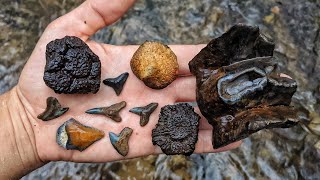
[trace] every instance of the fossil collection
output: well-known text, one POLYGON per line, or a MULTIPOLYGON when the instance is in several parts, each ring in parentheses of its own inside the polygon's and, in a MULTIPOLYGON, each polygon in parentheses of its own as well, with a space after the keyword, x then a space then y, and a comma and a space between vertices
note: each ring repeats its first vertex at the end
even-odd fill
MULTIPOLYGON (((287 128, 298 124, 298 114, 294 107, 290 106, 291 99, 297 88, 295 80, 280 75, 277 65, 277 59, 273 56, 274 44, 266 37, 260 33, 259 28, 240 24, 236 24, 221 36, 210 41, 189 63, 190 72, 196 77, 196 98, 197 104, 202 114, 213 127, 212 144, 214 148, 219 148, 247 137, 251 134, 263 129, 274 128, 287 128)), ((54 40, 47 44, 46 51, 46 62, 43 80, 57 94, 81 94, 96 93, 100 90, 101 78, 101 63, 98 56, 94 54, 87 44, 77 37, 67 36, 61 39, 54 40)), ((190 155, 194 152, 198 137, 200 117, 189 103, 178 103, 173 105, 166 105, 161 108, 158 122, 152 131, 152 143, 159 146, 164 153, 168 155, 180 154, 190 155)), ((179 67, 176 55, 168 46, 158 42, 145 41, 135 52, 130 62, 132 73, 148 87, 158 91, 165 88, 176 79, 179 67)), ((68 150, 74 150, 83 151, 104 137, 105 131, 82 124, 73 118, 70 118, 57 129, 56 140, 57 144, 68 150)), ((119 123, 123 120, 120 113, 127 105, 127 101, 119 101, 105 107, 101 106, 95 107, 84 112, 93 117, 100 116, 111 119, 113 123, 119 123)), ((121 131, 108 133, 111 144, 120 155, 125 156, 129 153, 129 140, 135 129, 126 126, 121 131)), ((65 104, 61 103, 54 97, 47 97, 47 108, 37 117, 45 122, 63 116, 69 109, 65 104)), ((149 104, 139 104, 135 107, 129 107, 133 118, 139 119, 141 128, 145 128, 148 124, 150 116, 157 108, 159 104, 150 100, 149 104)), ((115 96, 119 96, 121 92, 126 91, 125 84, 129 76, 130 72, 119 72, 118 76, 105 79, 102 84, 113 88, 115 96)))

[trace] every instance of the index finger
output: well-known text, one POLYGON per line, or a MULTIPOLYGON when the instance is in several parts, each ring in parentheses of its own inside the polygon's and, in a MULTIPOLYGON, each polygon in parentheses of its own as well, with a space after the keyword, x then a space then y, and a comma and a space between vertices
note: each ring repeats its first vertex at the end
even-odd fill
POLYGON ((50 40, 63 37, 67 35, 77 36, 78 37, 85 41, 92 35, 100 29, 115 22, 134 4, 135 0, 87 0, 75 9, 63 16, 62 16, 51 23, 49 25, 44 33, 45 37, 50 40))

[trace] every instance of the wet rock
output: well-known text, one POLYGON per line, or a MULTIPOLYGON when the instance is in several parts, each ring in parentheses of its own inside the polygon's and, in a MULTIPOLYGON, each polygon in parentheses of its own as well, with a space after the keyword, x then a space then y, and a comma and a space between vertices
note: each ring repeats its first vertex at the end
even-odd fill
POLYGON ((127 155, 129 151, 129 147, 128 142, 131 135, 133 131, 131 128, 127 127, 126 127, 119 133, 121 134, 117 135, 112 132, 109 133, 110 140, 113 146, 117 151, 117 152, 123 156, 125 156, 127 155))
POLYGON ((218 148, 247 137, 249 135, 262 129, 281 127, 292 127, 298 123, 298 117, 297 110, 289 106, 293 95, 296 91, 297 87, 295 80, 285 77, 281 77, 277 70, 277 58, 271 57, 273 54, 274 44, 259 32, 259 28, 238 24, 233 27, 220 37, 214 39, 198 54, 189 63, 190 71, 197 77, 197 102, 202 113, 213 127, 213 144, 214 148, 218 148))
POLYGON ((90 109, 86 111, 86 113, 91 114, 98 114, 103 115, 110 118, 116 122, 121 122, 122 119, 120 115, 119 114, 122 109, 125 108, 126 104, 126 102, 124 101, 117 103, 107 107, 102 107, 90 109))
POLYGON ((129 110, 129 112, 131 112, 140 116, 140 126, 144 126, 149 122, 149 118, 153 111, 158 107, 158 103, 151 103, 143 107, 136 107, 129 110))
POLYGON ((37 118, 42 120, 45 121, 51 120, 61 116, 62 115, 68 111, 69 109, 68 107, 64 108, 62 108, 62 107, 58 100, 54 97, 48 97, 46 101, 47 102, 47 106, 44 112, 37 116, 37 118))
POLYGON ((129 75, 129 74, 130 73, 127 72, 123 73, 117 77, 115 78, 108 78, 103 81, 104 84, 113 88, 116 93, 117 96, 119 96, 122 91, 124 85, 129 75))
POLYGON ((84 125, 72 118, 71 118, 59 127, 57 131, 56 142, 62 147, 68 150, 76 150, 83 151, 91 145, 104 137, 104 132, 95 128, 87 126, 84 125))
POLYGON ((178 70, 177 58, 173 51, 166 45, 159 42, 151 42, 147 41, 142 44, 134 54, 130 62, 131 68, 133 72, 139 79, 143 81, 145 85, 151 88, 156 89, 162 89, 166 87, 170 84, 176 79, 176 75, 178 70))
POLYGON ((168 105, 161 108, 161 110, 158 123, 157 122, 156 128, 152 130, 152 141, 154 145, 158 145, 162 150, 165 154, 170 155, 180 154, 187 155, 191 155, 195 149, 195 145, 198 139, 199 124, 200 116, 194 112, 193 107, 186 103, 179 104, 173 105, 168 105))
POLYGON ((67 36, 61 39, 57 39, 47 44, 46 49, 46 63, 44 75, 44 80, 47 86, 54 90, 56 93, 73 94, 78 93, 76 94, 97 93, 100 86, 101 64, 98 56, 93 53, 89 46, 78 37, 71 36, 67 36))

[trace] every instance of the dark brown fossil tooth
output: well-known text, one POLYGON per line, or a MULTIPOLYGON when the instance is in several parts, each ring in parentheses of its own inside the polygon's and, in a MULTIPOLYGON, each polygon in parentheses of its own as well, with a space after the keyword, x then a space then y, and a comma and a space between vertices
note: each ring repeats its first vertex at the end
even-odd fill
POLYGON ((119 112, 126 106, 126 102, 124 101, 122 101, 122 102, 114 104, 110 106, 106 107, 102 107, 90 109, 86 111, 86 113, 91 114, 100 114, 110 118, 115 121, 117 122, 121 122, 122 118, 120 117, 119 112))
POLYGON ((104 132, 95 128, 87 126, 84 125, 72 118, 71 119, 67 121, 58 128, 56 138, 56 142, 62 147, 68 150, 77 150, 82 151, 84 150, 97 141, 103 138, 105 134, 104 133, 104 132))
POLYGON ((113 88, 117 95, 118 96, 119 96, 127 79, 129 75, 129 74, 130 73, 127 72, 123 73, 117 77, 115 78, 108 78, 104 80, 103 81, 104 84, 113 88))
POLYGON ((151 103, 146 106, 142 107, 135 107, 129 110, 129 112, 131 112, 140 116, 140 124, 141 126, 145 126, 148 123, 150 115, 151 115, 154 110, 158 107, 158 103, 151 103))
POLYGON ((70 109, 68 107, 62 108, 61 105, 58 100, 54 97, 48 97, 46 101, 47 101, 47 106, 44 112, 37 116, 37 118, 42 120, 45 121, 51 120, 61 116, 62 115, 70 109))
POLYGON ((129 151, 129 147, 128 142, 131 135, 133 131, 131 128, 127 127, 126 127, 119 133, 121 134, 117 135, 114 133, 113 132, 109 132, 109 134, 110 140, 113 146, 117 151, 117 152, 123 156, 125 156, 127 155, 129 151))

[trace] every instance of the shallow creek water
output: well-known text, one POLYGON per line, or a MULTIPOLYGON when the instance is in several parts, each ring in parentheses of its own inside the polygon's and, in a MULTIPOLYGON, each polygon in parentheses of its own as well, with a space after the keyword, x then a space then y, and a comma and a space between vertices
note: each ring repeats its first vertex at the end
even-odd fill
MULTIPOLYGON (((301 110, 308 113, 310 117, 304 124, 290 129, 267 130, 259 132, 246 139, 240 148, 227 152, 212 154, 194 154, 189 157, 160 155, 143 157, 131 160, 99 164, 91 164, 60 162, 52 162, 24 177, 25 180, 30 179, 214 179, 258 179, 316 179, 320 177, 320 55, 320 0, 203 0, 199 1, 187 0, 139 0, 137 4, 117 23, 98 32, 92 38, 100 42, 119 45, 128 44, 140 44, 147 40, 158 40, 168 44, 192 44, 207 43, 211 39, 220 35, 232 25, 236 23, 246 23, 252 25, 259 25, 262 31, 273 39, 277 45, 275 54, 280 60, 280 66, 282 70, 297 80, 299 87, 298 92, 294 95, 293 104, 301 110), (311 121, 309 130, 307 125, 311 121)), ((81 0, 68 1, 62 0, 1 0, 0 17, 0 94, 7 91, 16 84, 22 68, 44 29, 49 22, 72 9, 82 2, 81 0)))

